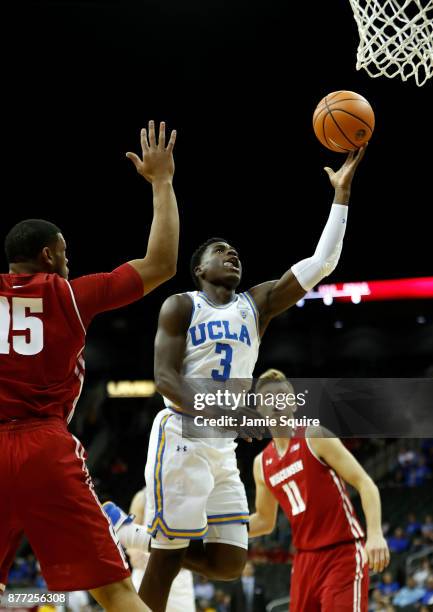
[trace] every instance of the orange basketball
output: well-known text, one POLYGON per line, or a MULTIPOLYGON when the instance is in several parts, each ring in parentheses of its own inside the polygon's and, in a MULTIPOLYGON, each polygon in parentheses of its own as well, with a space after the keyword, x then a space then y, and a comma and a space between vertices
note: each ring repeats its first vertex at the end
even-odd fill
POLYGON ((342 90, 330 93, 319 102, 313 114, 313 126, 315 134, 321 143, 330 150, 337 152, 346 152, 357 149, 370 140, 374 129, 375 119, 372 107, 364 97, 354 92, 342 90))

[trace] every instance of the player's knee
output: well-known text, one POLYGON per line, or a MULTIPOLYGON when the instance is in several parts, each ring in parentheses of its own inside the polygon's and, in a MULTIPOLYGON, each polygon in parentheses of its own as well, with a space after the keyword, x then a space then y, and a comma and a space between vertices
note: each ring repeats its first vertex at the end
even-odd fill
POLYGON ((125 597, 129 597, 131 595, 136 595, 136 591, 130 578, 122 580, 90 591, 92 595, 102 607, 109 610, 116 607, 118 603, 124 601, 125 597))
POLYGON ((214 575, 214 579, 224 581, 230 581, 235 580, 241 577, 247 558, 247 551, 243 549, 239 549, 236 553, 226 557, 219 557, 213 560, 212 567, 214 575))
POLYGON ((186 548, 174 549, 158 549, 152 548, 147 570, 148 575, 156 576, 159 579, 161 572, 168 577, 174 578, 176 576, 182 565, 182 561, 187 549, 186 548))

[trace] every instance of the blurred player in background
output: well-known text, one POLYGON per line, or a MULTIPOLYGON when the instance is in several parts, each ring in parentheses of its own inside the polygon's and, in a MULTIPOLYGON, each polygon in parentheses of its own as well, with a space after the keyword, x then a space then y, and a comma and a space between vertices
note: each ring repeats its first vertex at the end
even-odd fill
MULTIPOLYGON (((290 610, 296 612, 368 612, 368 568, 379 573, 388 565, 390 557, 388 547, 382 533, 380 495, 377 487, 362 467, 336 437, 322 437, 325 432, 320 428, 308 428, 304 431, 294 431, 286 425, 270 427, 273 440, 254 460, 254 476, 256 487, 255 513, 250 516, 250 538, 268 534, 274 530, 279 504, 290 521, 293 543, 296 549, 291 581, 290 610), (364 546, 364 533, 359 523, 346 490, 345 481, 359 492, 367 524, 367 538, 364 546)), ((283 409, 268 401, 268 397, 293 397, 294 389, 282 372, 270 369, 259 377, 254 391, 259 396, 258 409, 261 414, 276 419, 283 415, 291 420, 294 410, 289 404, 283 409), (267 399, 260 403, 260 396, 267 399)))
MULTIPOLYGON (((154 123, 150 121, 148 131, 141 131, 142 159, 133 153, 127 154, 140 174, 152 184, 154 213, 145 257, 124 264, 110 273, 85 276, 69 282, 65 240, 59 228, 44 220, 24 220, 11 229, 5 240, 5 249, 10 268, 8 274, 0 274, 0 488, 2 492, 0 531, 0 582, 3 590, 22 535, 26 535, 38 560, 49 589, 53 591, 90 590, 94 598, 109 612, 133 612, 147 609, 136 594, 123 551, 93 489, 93 484, 85 463, 85 450, 77 439, 68 432, 67 425, 71 419, 83 385, 84 367, 83 353, 87 328, 95 315, 136 301, 174 275, 177 261, 179 230, 178 210, 172 183, 174 171, 173 150, 176 133, 172 132, 169 142, 165 146, 165 125, 161 123, 157 142, 154 123)), ((113 248, 103 244, 103 227, 100 236, 94 236, 94 248, 113 248)), ((139 220, 139 214, 128 211, 128 224, 139 220)))
MULTIPOLYGON (((181 569, 173 582, 168 599, 166 610, 168 612, 196 612, 193 579, 192 574, 189 570, 181 569)), ((132 578, 133 584, 138 592, 144 573, 150 554, 141 550, 135 549, 126 549, 133 569, 132 578)), ((129 512, 135 516, 134 523, 141 525, 147 525, 145 514, 146 502, 146 488, 137 492, 132 501, 129 512)))

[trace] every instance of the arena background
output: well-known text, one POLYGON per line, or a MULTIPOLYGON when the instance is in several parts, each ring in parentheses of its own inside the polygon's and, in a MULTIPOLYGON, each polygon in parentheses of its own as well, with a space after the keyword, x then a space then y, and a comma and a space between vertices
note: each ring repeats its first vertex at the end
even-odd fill
MULTIPOLYGON (((139 151, 139 130, 151 118, 177 129, 175 185, 182 221, 178 275, 136 305, 100 316, 90 328, 86 353, 86 385, 71 428, 89 449, 89 466, 101 499, 113 498, 124 506, 141 486, 151 420, 161 405, 161 397, 109 399, 106 391, 109 381, 153 379, 153 343, 159 307, 168 294, 193 289, 188 266, 192 250, 210 236, 224 236, 239 249, 245 272, 241 289, 278 277, 295 262, 311 254, 326 219, 333 194, 322 166, 339 167, 344 157, 325 150, 315 138, 310 121, 317 102, 327 93, 343 88, 359 92, 372 102, 376 115, 376 130, 353 184, 348 228, 340 263, 328 282, 397 279, 432 275, 430 208, 431 192, 432 87, 383 77, 376 79, 354 69, 358 35, 348 0, 320 3, 197 0, 172 1, 37 1, 19 4, 7 60, 4 129, 6 143, 3 189, 7 193, 1 214, 4 233, 19 219, 42 217, 59 224, 67 240, 71 276, 110 270, 122 262, 144 255, 151 216, 151 190, 124 155, 127 150, 139 151)), ((256 375, 268 367, 279 367, 290 377, 431 377, 433 372, 433 303, 425 299, 324 305, 322 300, 308 301, 280 316, 271 325, 263 341, 256 375)), ((388 537, 400 526, 407 531, 409 511, 424 528, 410 528, 406 541, 393 556, 390 581, 402 586, 427 555, 433 556, 432 441, 407 439, 351 440, 347 443, 380 484, 388 537)), ((281 608, 270 605, 269 610, 286 609, 290 575, 290 530, 282 517, 276 533, 252 545, 251 554, 264 594, 256 610, 282 597, 281 608)), ((200 582, 197 588, 197 610, 239 610, 234 601, 200 582)), ((41 581, 25 542, 11 574, 12 587, 41 581)), ((251 478, 252 459, 264 444, 239 444, 239 464, 251 501, 254 495, 251 478)), ((372 610, 393 610, 386 587, 373 591, 381 577, 372 576, 372 610)))

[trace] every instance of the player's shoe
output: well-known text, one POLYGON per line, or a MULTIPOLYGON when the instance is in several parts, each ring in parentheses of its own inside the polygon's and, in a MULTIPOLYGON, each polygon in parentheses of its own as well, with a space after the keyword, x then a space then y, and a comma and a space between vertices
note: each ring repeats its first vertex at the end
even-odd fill
POLYGON ((113 502, 107 500, 102 506, 106 515, 109 519, 116 533, 124 525, 132 523, 136 515, 132 514, 127 515, 124 511, 113 502))

